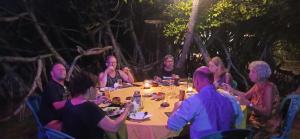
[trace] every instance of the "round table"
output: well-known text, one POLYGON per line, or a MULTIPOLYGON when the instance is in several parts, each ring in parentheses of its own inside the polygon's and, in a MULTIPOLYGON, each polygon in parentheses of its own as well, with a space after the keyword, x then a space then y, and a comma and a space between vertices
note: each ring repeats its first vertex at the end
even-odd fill
POLYGON ((182 89, 186 90, 187 89, 186 85, 183 85, 179 86, 168 86, 152 87, 149 89, 145 89, 141 86, 142 87, 131 87, 119 89, 114 91, 110 92, 110 96, 111 98, 116 97, 120 97, 123 102, 125 101, 127 96, 133 96, 134 91, 140 91, 144 108, 142 110, 143 112, 147 112, 152 115, 149 120, 141 121, 134 121, 126 120, 125 124, 126 124, 128 139, 139 139, 143 138, 152 139, 164 139, 175 136, 177 136, 180 134, 178 132, 174 132, 166 128, 167 124, 168 116, 164 113, 166 112, 170 112, 173 110, 173 106, 176 101, 178 101, 178 98, 179 90, 182 89), (153 97, 143 97, 143 95, 148 93, 152 93, 154 92, 162 92, 166 94, 165 99, 165 100, 156 101, 151 99, 153 97), (168 107, 161 107, 160 104, 164 101, 165 101, 169 102, 170 106, 168 107))

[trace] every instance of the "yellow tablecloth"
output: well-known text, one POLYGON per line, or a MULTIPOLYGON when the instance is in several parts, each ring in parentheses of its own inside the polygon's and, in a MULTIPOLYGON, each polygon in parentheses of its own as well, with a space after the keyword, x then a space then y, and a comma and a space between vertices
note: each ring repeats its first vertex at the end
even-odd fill
MULTIPOLYGON (((125 101, 126 97, 133 95, 134 91, 139 90, 142 96, 146 93, 158 92, 162 92, 166 93, 165 100, 169 102, 170 106, 168 107, 161 107, 160 105, 164 100, 158 101, 152 100, 151 97, 142 97, 142 100, 144 108, 142 111, 147 112, 152 115, 150 119, 146 121, 136 122, 138 121, 132 121, 126 120, 125 125, 127 126, 121 130, 127 130, 127 135, 128 139, 139 139, 143 138, 152 139, 165 139, 171 137, 178 136, 179 134, 178 132, 174 132, 166 128, 167 124, 168 116, 164 112, 171 112, 173 108, 174 104, 178 99, 179 90, 182 89, 187 90, 186 84, 181 86, 172 86, 152 87, 149 89, 143 89, 143 87, 132 87, 120 89, 110 92, 110 98, 116 97, 120 97, 123 102, 125 101)), ((243 124, 240 128, 246 128, 246 120, 243 120, 243 124)), ((241 107, 245 114, 245 107, 241 107)), ((188 97, 187 93, 185 97, 188 97)), ((123 132, 125 131, 120 131, 123 132)), ((125 137, 120 137, 123 138, 125 137)))
POLYGON ((133 87, 125 88, 117 90, 110 92, 110 96, 111 98, 116 97, 120 97, 121 101, 125 101, 125 98, 133 95, 134 91, 138 90, 142 93, 140 94, 142 95, 146 93, 158 92, 162 92, 166 93, 166 97, 165 100, 166 100, 170 103, 170 107, 161 107, 160 105, 163 101, 159 101, 151 100, 151 97, 142 97, 142 100, 144 108, 145 109, 141 110, 147 112, 152 115, 150 119, 148 120, 139 122, 126 120, 125 124, 127 129, 128 139, 139 139, 143 138, 152 139, 165 139, 169 137, 177 136, 180 133, 173 132, 166 128, 168 118, 165 112, 171 112, 174 104, 179 99, 175 96, 179 94, 179 89, 186 89, 186 87, 184 86, 177 87, 173 86, 172 87, 168 86, 169 87, 163 86, 165 87, 153 87, 149 89, 144 89, 141 87, 133 87))

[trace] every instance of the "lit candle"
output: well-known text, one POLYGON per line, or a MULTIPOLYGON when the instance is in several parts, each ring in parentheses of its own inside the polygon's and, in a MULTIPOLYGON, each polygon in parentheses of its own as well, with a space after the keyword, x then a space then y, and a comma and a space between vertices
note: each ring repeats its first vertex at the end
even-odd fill
POLYGON ((188 87, 187 91, 190 92, 192 92, 193 88, 192 87, 188 87))
POLYGON ((147 81, 144 85, 144 89, 150 89, 150 85, 147 81))

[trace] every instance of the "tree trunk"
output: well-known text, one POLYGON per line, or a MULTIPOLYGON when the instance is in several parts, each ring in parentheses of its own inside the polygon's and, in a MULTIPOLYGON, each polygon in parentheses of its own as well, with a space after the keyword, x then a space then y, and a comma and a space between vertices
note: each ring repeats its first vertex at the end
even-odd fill
POLYGON ((135 32, 134 27, 132 20, 130 20, 129 23, 131 32, 131 36, 134 42, 134 47, 136 48, 135 50, 137 51, 139 58, 140 58, 138 63, 143 66, 145 63, 145 59, 141 49, 141 46, 140 46, 135 32))
POLYGON ((48 38, 46 34, 43 30, 38 23, 37 19, 33 12, 34 11, 29 11, 28 9, 29 13, 29 14, 33 21, 34 25, 38 32, 41 36, 43 41, 50 51, 54 54, 55 58, 61 62, 65 65, 67 66, 67 63, 61 55, 57 52, 48 38))
POLYGON ((110 24, 105 25, 107 26, 107 32, 112 42, 112 45, 114 49, 113 49, 117 59, 119 62, 119 64, 124 65, 129 65, 127 61, 121 51, 117 44, 117 42, 115 38, 111 29, 110 24))
POLYGON ((195 32, 194 39, 195 43, 198 47, 200 52, 201 52, 202 56, 204 59, 206 63, 207 65, 210 59, 210 56, 207 50, 205 44, 204 46, 198 34, 196 33, 195 32))
POLYGON ((188 24, 188 30, 185 35, 185 39, 183 48, 182 53, 176 66, 178 68, 182 67, 185 63, 187 58, 188 58, 189 49, 193 42, 193 35, 194 29, 196 22, 198 19, 198 14, 199 10, 200 0, 193 0, 193 3, 191 15, 188 24))

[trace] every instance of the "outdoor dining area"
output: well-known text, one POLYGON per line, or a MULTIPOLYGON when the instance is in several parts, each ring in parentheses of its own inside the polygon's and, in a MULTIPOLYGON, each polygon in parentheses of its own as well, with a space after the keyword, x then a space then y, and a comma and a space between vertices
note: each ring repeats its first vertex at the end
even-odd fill
POLYGON ((242 92, 235 89, 237 84, 232 79, 229 73, 223 73, 220 78, 216 78, 215 74, 219 72, 218 66, 213 62, 221 60, 219 57, 212 58, 208 66, 201 66, 195 70, 192 77, 181 77, 174 69, 174 58, 170 55, 166 55, 164 59, 164 67, 161 72, 156 72, 153 78, 138 82, 134 81, 134 76, 126 66, 123 70, 116 69, 117 59, 113 56, 109 56, 106 60, 106 68, 103 72, 99 73, 98 81, 93 81, 89 73, 85 72, 81 72, 74 75, 69 84, 69 90, 64 86, 65 68, 61 63, 53 65, 51 73, 52 79, 42 96, 35 96, 28 99, 26 104, 32 111, 38 130, 38 138, 96 138, 119 139, 139 139, 143 138, 152 139, 166 139, 187 138, 198 139, 245 138, 285 138, 290 136, 291 128, 298 112, 300 99, 299 95, 294 95, 288 96, 285 100, 280 103, 277 92, 276 86, 267 80, 270 75, 268 71, 270 69, 267 63, 263 61, 255 61, 249 64, 249 78, 256 84, 247 92, 242 92), (48 102, 56 113, 52 115, 47 104, 48 102), (286 114, 282 120, 281 115, 283 110, 286 114), (271 94, 262 93, 264 89, 271 94), (58 118, 55 114, 61 114, 58 118))

